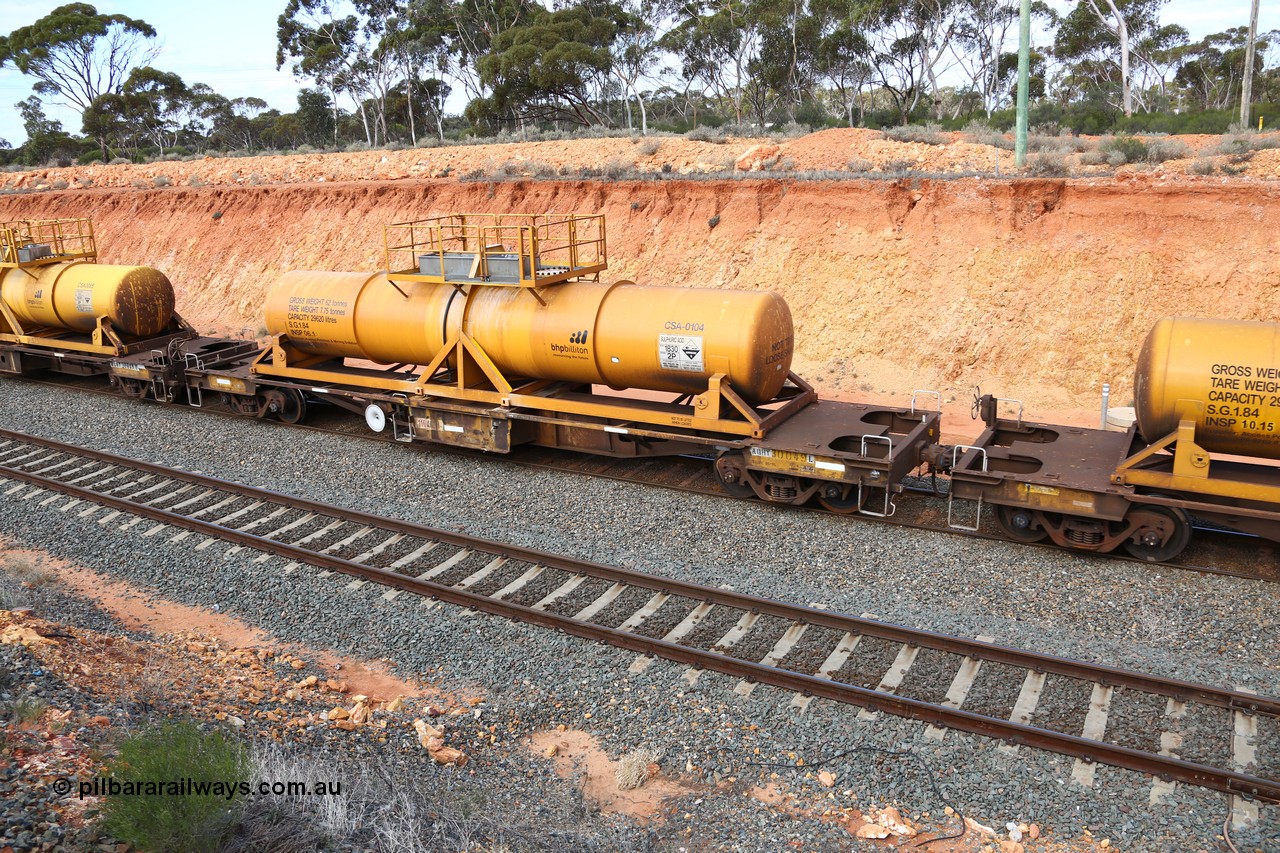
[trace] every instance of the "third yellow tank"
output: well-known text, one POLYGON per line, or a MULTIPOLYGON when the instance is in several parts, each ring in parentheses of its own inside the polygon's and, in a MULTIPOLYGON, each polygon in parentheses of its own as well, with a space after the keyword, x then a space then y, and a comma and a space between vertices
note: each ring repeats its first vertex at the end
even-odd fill
POLYGON ((1212 319, 1168 318, 1160 320, 1148 335, 1139 356, 1135 372, 1135 406, 1140 433, 1148 441, 1156 441, 1177 430, 1180 418, 1189 417, 1196 421, 1196 442, 1210 452, 1280 459, 1280 324, 1212 319))

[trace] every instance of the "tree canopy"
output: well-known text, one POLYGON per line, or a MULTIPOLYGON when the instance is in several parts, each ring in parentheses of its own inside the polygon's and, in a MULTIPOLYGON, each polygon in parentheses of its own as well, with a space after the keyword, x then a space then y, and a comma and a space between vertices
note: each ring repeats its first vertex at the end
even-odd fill
MULTIPOLYGON (((71 2, 0 38, 0 67, 11 66, 34 80, 34 95, 19 106, 30 140, 20 155, 26 160, 60 152, 106 158, 267 147, 414 144, 433 138, 580 127, 681 130, 725 123, 762 129, 795 122, 813 127, 929 121, 961 125, 976 118, 1007 125, 1013 98, 1018 11, 1013 0, 540 0, 280 0, 274 62, 306 84, 291 112, 276 110, 257 97, 228 97, 157 64, 157 31, 144 21, 71 2), (48 124, 44 103, 68 105, 82 114, 81 138, 48 124)), ((1184 28, 1166 16, 1165 0, 1070 0, 1061 16, 1043 0, 1033 0, 1032 91, 1034 115, 1074 130, 1182 126, 1225 130, 1241 99, 1249 34, 1244 20, 1193 42, 1184 28)), ((1254 113, 1280 118, 1280 33, 1258 33, 1253 69, 1254 113)))
POLYGON ((0 38, 0 67, 11 63, 24 74, 37 79, 36 90, 39 94, 56 96, 81 111, 87 109, 94 99, 105 93, 118 93, 133 68, 154 58, 155 48, 148 43, 158 34, 147 22, 120 14, 99 14, 94 6, 83 3, 72 3, 58 7, 32 24, 0 38))

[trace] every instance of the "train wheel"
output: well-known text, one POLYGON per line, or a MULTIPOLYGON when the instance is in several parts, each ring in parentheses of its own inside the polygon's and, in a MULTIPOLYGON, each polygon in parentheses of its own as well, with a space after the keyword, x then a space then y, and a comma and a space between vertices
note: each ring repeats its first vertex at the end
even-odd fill
POLYGON ((1185 549, 1191 538, 1190 522, 1185 512, 1179 508, 1156 505, 1146 505, 1131 509, 1127 517, 1138 525, 1135 539, 1126 540, 1124 549, 1132 556, 1148 562, 1164 562, 1175 558, 1185 549))
POLYGON ((306 415, 306 403, 301 393, 292 388, 277 388, 266 391, 265 398, 267 412, 283 422, 293 424, 300 422, 306 415))
POLYGON ((756 493, 749 482, 741 459, 735 455, 726 454, 719 457, 715 463, 715 471, 720 484, 729 495, 736 497, 751 497, 756 493))
POLYGON ((995 517, 1000 530, 1009 538, 1019 542, 1028 543, 1033 543, 1041 541, 1048 537, 1048 531, 1043 528, 1032 528, 1033 519, 1031 513, 1025 509, 998 505, 996 509, 995 517))
POLYGON ((861 507, 859 499, 859 489, 850 487, 846 496, 841 497, 841 487, 835 483, 824 487, 819 491, 818 500, 821 506, 834 513, 841 514, 852 514, 857 512, 861 507))

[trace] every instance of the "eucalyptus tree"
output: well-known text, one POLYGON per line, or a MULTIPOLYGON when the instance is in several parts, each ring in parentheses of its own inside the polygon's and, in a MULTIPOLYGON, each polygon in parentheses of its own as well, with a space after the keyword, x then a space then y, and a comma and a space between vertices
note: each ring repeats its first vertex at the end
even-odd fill
POLYGON ((277 44, 276 69, 291 61, 291 69, 294 76, 313 80, 327 95, 332 114, 333 143, 337 144, 338 96, 344 89, 345 75, 353 58, 360 23, 354 14, 339 15, 336 6, 327 0, 290 0, 277 21, 277 44))
POLYGON ((20 115, 28 141, 22 146, 23 150, 22 161, 29 165, 34 165, 42 163, 54 154, 71 147, 71 138, 64 130, 60 122, 49 118, 44 111, 43 103, 38 96, 33 94, 23 101, 14 105, 20 115))
MULTIPOLYGON (((1176 49, 1177 70, 1173 80, 1193 102, 1196 107, 1207 110, 1227 109, 1240 97, 1246 68, 1248 27, 1240 26, 1206 36, 1198 42, 1184 45, 1176 49)), ((1280 42, 1280 31, 1257 34, 1254 68, 1255 75, 1263 70, 1263 58, 1268 48, 1280 42)))
POLYGON ((99 95, 120 92, 127 77, 135 67, 149 64, 160 51, 154 41, 157 31, 144 21, 119 14, 100 14, 94 6, 84 3, 70 3, 56 8, 43 17, 0 38, 0 67, 11 64, 25 75, 36 78, 35 92, 59 98, 61 103, 83 113, 99 95))
POLYGON ((1164 85, 1157 53, 1167 51, 1186 41, 1186 30, 1177 25, 1161 25, 1160 10, 1168 0, 1079 0, 1062 20, 1055 37, 1054 55, 1067 65, 1070 76, 1085 86, 1092 87, 1106 94, 1118 88, 1120 96, 1118 106, 1127 117, 1133 115, 1135 99, 1144 110, 1149 106, 1144 94, 1146 86, 1134 86, 1134 65, 1136 60, 1146 78, 1144 83, 1164 85))
POLYGON ((870 60, 871 46, 864 33, 856 27, 850 17, 844 17, 817 44, 816 71, 820 79, 830 84, 832 93, 846 118, 849 128, 855 126, 854 111, 858 110, 860 122, 865 118, 866 101, 862 97, 863 90, 872 79, 873 69, 870 60))
POLYGON ((742 125, 746 107, 746 98, 751 78, 752 63, 759 55, 760 37, 748 3, 743 0, 682 0, 674 26, 660 39, 660 45, 677 56, 681 64, 681 74, 687 82, 699 85, 715 99, 722 110, 727 106, 732 111, 737 123, 742 125))
POLYGON ((163 156, 166 147, 173 147, 185 126, 183 119, 192 106, 193 93, 179 75, 145 66, 133 70, 122 87, 122 103, 125 119, 139 138, 155 145, 163 156))
POLYGON ((482 60, 492 52, 494 41, 509 29, 529 23, 548 11, 535 0, 443 0, 450 24, 450 52, 454 60, 453 69, 470 102, 487 96, 490 90, 480 66, 482 60))
POLYGON ((350 96, 360 114, 367 141, 371 146, 385 136, 387 125, 385 111, 387 97, 399 69, 394 57, 379 48, 387 20, 403 10, 397 0, 290 0, 277 21, 277 69, 290 61, 294 75, 312 80, 328 93, 333 113, 334 142, 337 143, 338 95, 343 94, 350 96))
POLYGON ((612 46, 612 72, 623 88, 627 97, 626 117, 628 130, 632 129, 632 115, 630 104, 634 99, 640 114, 641 134, 648 135, 648 112, 644 95, 640 88, 641 81, 659 74, 659 63, 663 51, 661 40, 678 8, 677 0, 621 0, 618 30, 612 46))
POLYGON ((749 64, 752 99, 759 123, 763 126, 775 110, 794 120, 798 106, 814 99, 819 75, 819 45, 830 23, 821 6, 815 8, 806 0, 752 0, 749 9, 750 24, 759 34, 759 51, 749 64))
POLYGON ((510 116, 520 120, 566 120, 584 126, 608 124, 600 96, 600 80, 608 75, 612 66, 611 46, 616 37, 621 10, 611 4, 600 4, 602 15, 585 6, 574 6, 535 15, 529 22, 506 29, 493 40, 491 51, 478 60, 481 82, 492 90, 492 96, 473 100, 467 109, 472 121, 510 116))
MULTIPOLYGON (((961 0, 860 0, 854 22, 867 32, 870 44, 869 61, 875 80, 890 97, 905 125, 927 94, 939 92, 938 79, 947 69, 946 59, 959 34, 958 13, 961 0)), ((935 98, 937 108, 941 110, 941 103, 935 98)))

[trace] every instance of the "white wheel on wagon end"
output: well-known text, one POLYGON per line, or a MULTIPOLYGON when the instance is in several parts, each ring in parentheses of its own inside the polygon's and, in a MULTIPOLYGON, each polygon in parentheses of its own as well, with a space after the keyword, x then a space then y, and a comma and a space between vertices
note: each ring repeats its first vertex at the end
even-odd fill
POLYGON ((376 404, 370 404, 366 408, 364 413, 367 426, 375 433, 380 433, 384 431, 387 421, 387 417, 385 412, 381 407, 376 404))

